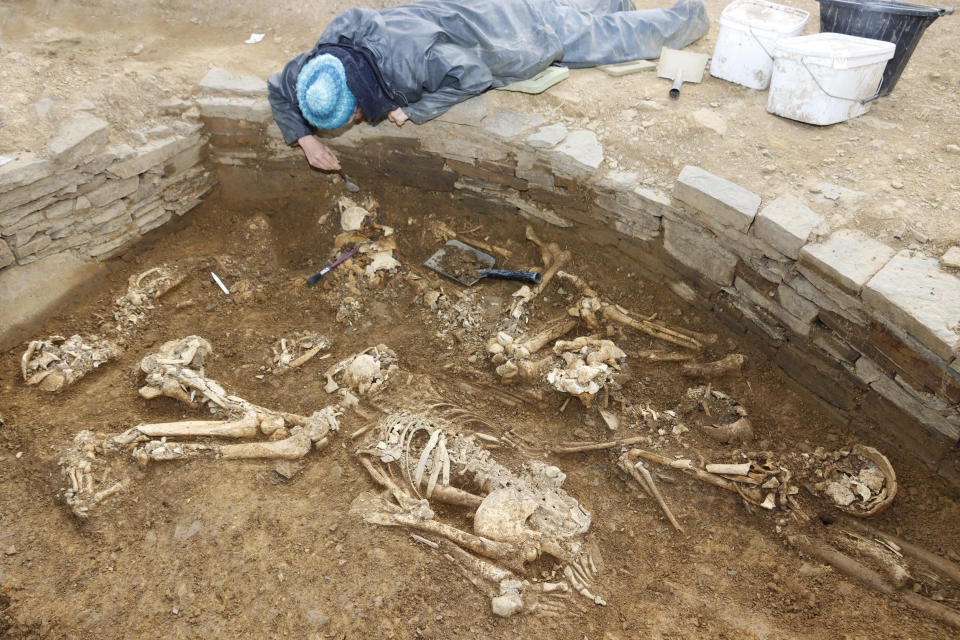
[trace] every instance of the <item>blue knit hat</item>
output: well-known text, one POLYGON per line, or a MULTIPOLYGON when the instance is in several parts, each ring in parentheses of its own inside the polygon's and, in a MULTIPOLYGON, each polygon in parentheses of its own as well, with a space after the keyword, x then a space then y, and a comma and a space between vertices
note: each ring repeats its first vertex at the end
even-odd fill
POLYGON ((336 57, 326 53, 313 58, 302 68, 297 77, 297 97, 300 110, 307 121, 318 129, 333 130, 342 127, 350 120, 357 106, 357 99, 348 87, 343 63, 336 57))

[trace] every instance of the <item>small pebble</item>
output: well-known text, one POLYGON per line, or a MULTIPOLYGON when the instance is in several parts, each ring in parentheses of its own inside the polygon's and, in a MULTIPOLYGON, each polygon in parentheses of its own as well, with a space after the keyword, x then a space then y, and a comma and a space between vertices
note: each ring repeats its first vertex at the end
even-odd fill
POLYGON ((23 455, 23 452, 21 451, 19 452, 17 452, 16 456, 15 454, 16 459, 20 459, 23 455))
POLYGON ((5 549, 5 554, 9 556, 15 555, 17 553, 17 549, 13 546, 10 546, 5 549))
POLYGON ((904 185, 901 181, 895 180, 894 180, 890 182, 891 187, 895 189, 903 189, 904 185))

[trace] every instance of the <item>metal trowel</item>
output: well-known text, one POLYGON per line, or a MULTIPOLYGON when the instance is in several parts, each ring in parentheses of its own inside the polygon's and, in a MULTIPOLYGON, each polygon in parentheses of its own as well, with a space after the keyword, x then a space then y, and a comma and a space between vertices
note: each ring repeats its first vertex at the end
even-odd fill
POLYGON ((673 80, 673 84, 669 92, 669 97, 674 100, 679 98, 682 83, 701 83, 708 58, 707 54, 677 50, 663 47, 661 51, 657 69, 657 76, 673 80))
POLYGON ((542 280, 542 275, 537 272, 502 270, 492 269, 496 261, 492 256, 462 242, 451 239, 431 256, 423 265, 466 286, 471 286, 483 278, 487 278, 525 282, 529 284, 539 284, 542 280))

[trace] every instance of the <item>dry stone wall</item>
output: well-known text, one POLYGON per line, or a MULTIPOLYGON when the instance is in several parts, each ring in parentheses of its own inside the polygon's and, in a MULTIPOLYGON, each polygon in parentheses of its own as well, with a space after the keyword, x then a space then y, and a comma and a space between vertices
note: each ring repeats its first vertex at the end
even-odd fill
POLYGON ((24 152, 5 157, 0 166, 0 275, 7 279, 20 266, 66 251, 99 261, 127 248, 144 234, 193 208, 215 183, 215 174, 204 165, 208 147, 202 125, 188 112, 189 104, 184 103, 170 113, 170 123, 142 131, 123 132, 138 144, 112 143, 110 124, 90 113, 78 112, 63 124, 44 152, 24 152))

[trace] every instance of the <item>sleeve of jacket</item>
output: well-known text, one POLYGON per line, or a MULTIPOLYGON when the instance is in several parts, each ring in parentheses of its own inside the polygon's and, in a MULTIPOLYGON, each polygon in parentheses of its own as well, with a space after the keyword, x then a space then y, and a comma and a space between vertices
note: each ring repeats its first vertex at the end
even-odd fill
POLYGON ((302 67, 310 57, 312 53, 305 53, 288 62, 281 72, 271 75, 268 80, 268 97, 274 119, 280 129, 287 144, 292 146, 302 137, 313 134, 313 130, 309 123, 303 118, 298 105, 296 95, 296 79, 299 72, 302 67))

